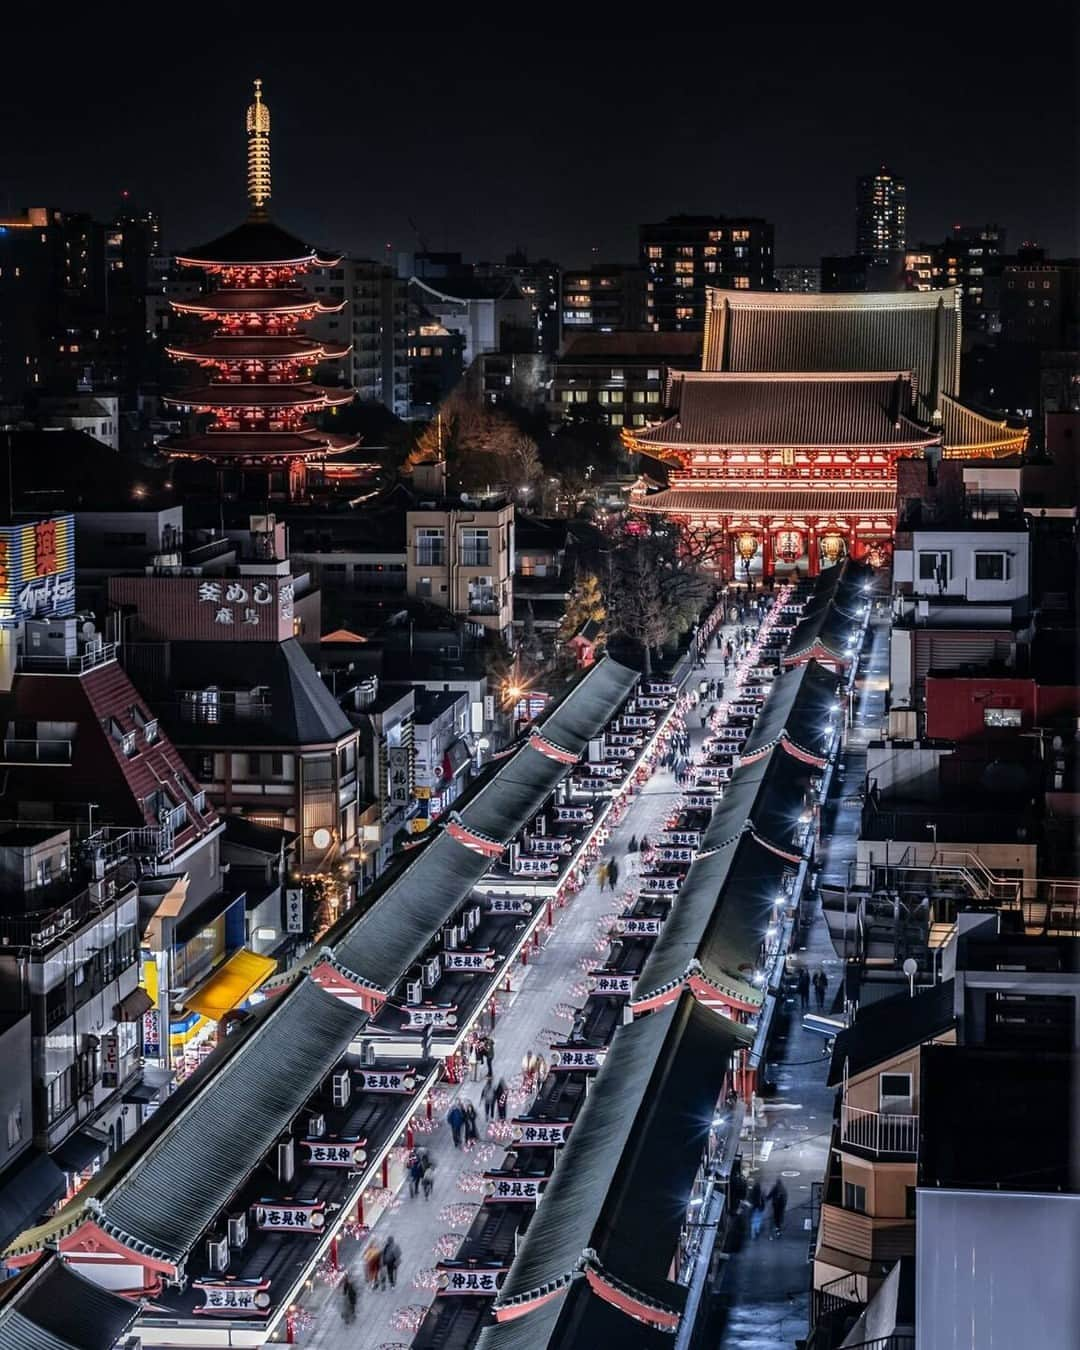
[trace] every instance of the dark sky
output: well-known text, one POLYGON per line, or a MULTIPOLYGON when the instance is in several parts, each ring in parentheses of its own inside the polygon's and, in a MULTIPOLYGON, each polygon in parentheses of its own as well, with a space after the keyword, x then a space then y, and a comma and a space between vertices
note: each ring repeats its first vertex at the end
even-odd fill
POLYGON ((518 244, 568 264, 635 256, 637 223, 678 211, 760 214, 775 222, 778 262, 800 262, 852 248, 854 176, 885 162, 908 181, 910 241, 942 236, 952 222, 1001 221, 1012 244, 1035 237, 1057 254, 1077 254, 1074 28, 1070 5, 1038 4, 1015 26, 993 22, 987 10, 954 25, 931 10, 894 23, 734 24, 713 32, 664 30, 662 8, 647 11, 655 35, 645 42, 575 36, 565 21, 553 20, 559 39, 531 33, 386 32, 335 28, 336 10, 310 9, 310 34, 301 7, 291 32, 219 40, 203 25, 146 26, 103 23, 100 37, 25 43, 0 80, 0 211, 37 203, 109 213, 123 188, 162 213, 170 246, 196 243, 236 223, 245 210, 243 117, 253 76, 262 75, 273 120, 273 213, 280 222, 319 243, 370 255, 417 246, 458 249, 473 257, 499 257, 518 244))

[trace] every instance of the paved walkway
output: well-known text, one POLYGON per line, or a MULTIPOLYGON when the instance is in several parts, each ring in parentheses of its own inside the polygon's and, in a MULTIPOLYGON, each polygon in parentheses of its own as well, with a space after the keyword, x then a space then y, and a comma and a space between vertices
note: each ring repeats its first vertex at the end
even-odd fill
MULTIPOLYGON (((718 1289, 701 1344, 726 1350, 791 1350, 797 1338, 806 1337, 809 1318, 811 1186, 825 1175, 835 1091, 825 1086, 828 1064, 822 1035, 804 1030, 797 995, 791 994, 778 1009, 763 1090, 766 1120, 752 1141, 743 1143, 744 1171, 768 1192, 780 1177, 787 1189, 788 1207, 781 1236, 772 1235, 769 1209, 758 1239, 735 1234, 718 1274, 718 1289)), ((822 880, 843 886, 850 858, 854 858, 860 818, 857 796, 865 774, 866 741, 878 735, 885 703, 880 675, 888 669, 888 624, 876 624, 870 630, 859 667, 867 672, 856 688, 854 722, 823 813, 822 880)), ((789 971, 823 969, 829 977, 828 1007, 841 1002, 842 968, 836 958, 819 908, 811 923, 805 945, 788 956, 789 971)))
MULTIPOLYGON (((452 1254, 435 1251, 441 1235, 467 1232, 471 1218, 439 1215, 448 1206, 475 1204, 480 1199, 475 1190, 464 1190, 459 1181, 501 1162, 503 1148, 486 1142, 472 1153, 455 1150, 445 1122, 421 1140, 437 1166, 431 1200, 411 1199, 402 1191, 372 1230, 380 1244, 392 1234, 402 1251, 397 1288, 371 1292, 364 1286, 360 1264, 364 1241, 343 1240, 340 1257, 360 1292, 355 1322, 348 1326, 342 1318, 343 1301, 332 1280, 315 1283, 306 1302, 296 1343, 318 1350, 377 1350, 382 1346, 407 1344, 433 1295, 430 1277, 436 1261, 452 1254)), ((643 788, 612 836, 606 853, 619 857, 621 874, 618 890, 600 892, 595 873, 559 915, 543 950, 516 974, 513 998, 492 1031, 496 1047, 494 1074, 519 1083, 522 1058, 528 1049, 548 1055, 551 1042, 568 1031, 569 1024, 555 1016, 559 1003, 582 1004, 585 962, 599 961, 606 947, 597 948, 601 918, 621 909, 619 893, 636 870, 638 856, 625 853, 630 836, 657 835, 680 791, 669 772, 660 768, 643 788)), ((712 641, 706 669, 695 678, 723 677, 722 657, 712 641)), ((692 751, 699 747, 706 734, 693 711, 687 720, 692 751)), ((476 1104, 482 1127, 481 1082, 467 1083, 459 1090, 476 1104)), ((526 1105, 524 1094, 512 1095, 509 1114, 518 1114, 526 1105)), ((444 1085, 439 1094, 444 1117, 454 1089, 444 1085)))

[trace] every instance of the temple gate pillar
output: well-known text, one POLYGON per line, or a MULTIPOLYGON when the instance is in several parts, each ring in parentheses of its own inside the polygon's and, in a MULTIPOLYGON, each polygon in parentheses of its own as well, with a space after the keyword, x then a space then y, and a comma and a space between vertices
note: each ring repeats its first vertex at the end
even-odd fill
POLYGON ((808 576, 812 578, 818 576, 820 571, 820 549, 818 537, 817 522, 812 520, 808 525, 807 536, 808 576))
POLYGON ((773 555, 773 526, 771 521, 766 523, 762 536, 761 544, 762 562, 762 581, 772 577, 774 572, 773 555))

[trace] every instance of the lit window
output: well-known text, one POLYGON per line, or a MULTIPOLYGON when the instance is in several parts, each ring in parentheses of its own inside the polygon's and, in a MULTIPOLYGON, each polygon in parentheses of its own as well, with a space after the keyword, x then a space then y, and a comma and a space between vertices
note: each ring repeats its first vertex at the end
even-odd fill
POLYGON ((608 421, 611 426, 623 426, 623 413, 611 413, 608 418, 608 421))
POLYGON ((732 235, 733 242, 745 242, 751 239, 751 231, 744 229, 739 230, 733 230, 732 235))
POLYGON ((734 279, 734 289, 750 289, 750 279, 746 276, 736 276, 734 279))
POLYGON ((704 271, 708 274, 714 274, 717 270, 717 264, 715 260, 709 260, 704 263, 704 271))
POLYGON ((1005 728, 1020 727, 1022 723, 1022 711, 1017 708, 1005 708, 985 707, 983 711, 984 726, 991 728, 1005 728))
POLYGON ((651 259, 662 259, 663 255, 663 249, 659 246, 649 246, 647 250, 647 256, 651 259))
POLYGON ((675 312, 675 317, 679 320, 688 320, 694 318, 694 312, 692 306, 677 306, 675 312))
POLYGON ((675 277, 676 286, 682 288, 689 288, 693 286, 694 279, 693 276, 681 275, 675 277))
POLYGON ((649 368, 647 371, 647 379, 651 381, 660 379, 661 373, 659 368, 649 368))
POLYGON ((722 230, 710 230, 707 237, 710 241, 719 242, 723 240, 724 234, 722 230))
POLYGON ((659 403, 660 396, 658 391, 647 391, 646 396, 646 403, 655 404, 659 403))
POLYGON ((679 256, 683 258, 694 258, 695 250, 693 246, 680 246, 678 250, 679 256))
POLYGON ((675 265, 675 272, 679 274, 693 273, 694 265, 692 261, 677 261, 675 265))

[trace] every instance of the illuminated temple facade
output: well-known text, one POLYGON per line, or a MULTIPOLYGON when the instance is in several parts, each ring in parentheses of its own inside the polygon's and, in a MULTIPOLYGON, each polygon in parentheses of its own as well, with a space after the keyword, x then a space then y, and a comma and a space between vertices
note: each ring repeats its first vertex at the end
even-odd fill
POLYGON ((324 432, 313 423, 314 416, 353 399, 352 389, 312 383, 317 363, 345 355, 350 347, 305 337, 304 327, 316 314, 339 311, 346 302, 317 298, 303 290, 303 277, 313 269, 336 265, 338 256, 326 256, 273 223, 266 210, 270 194, 270 116, 258 80, 247 113, 249 215, 241 225, 209 243, 186 251, 175 260, 181 268, 199 269, 207 279, 207 292, 171 305, 178 314, 194 316, 193 328, 205 330, 168 346, 171 357, 198 367, 197 382, 172 393, 165 402, 200 415, 199 431, 167 440, 161 448, 172 457, 212 465, 210 475, 222 497, 255 499, 294 499, 306 495, 311 466, 354 447, 358 438, 324 432))
POLYGON ((701 371, 672 373, 667 396, 668 416, 648 429, 623 432, 627 448, 657 460, 667 474, 643 475, 632 492, 631 505, 637 512, 665 514, 708 545, 709 555, 723 580, 749 581, 777 575, 812 574, 848 555, 880 566, 889 560, 896 519, 896 460, 904 455, 999 459, 1023 452, 1028 434, 965 407, 959 401, 961 317, 959 289, 924 293, 821 295, 710 290, 701 371))

